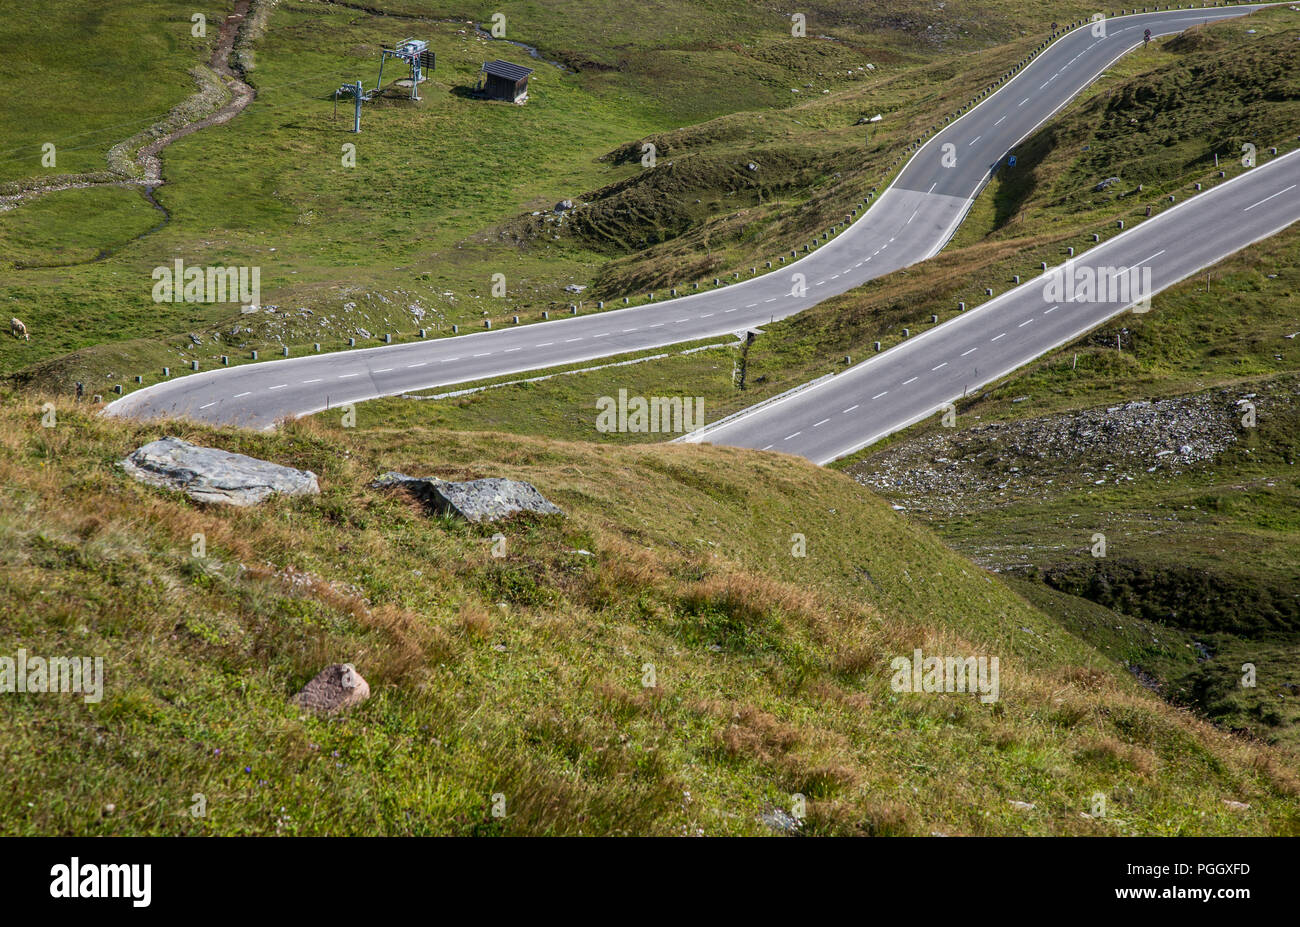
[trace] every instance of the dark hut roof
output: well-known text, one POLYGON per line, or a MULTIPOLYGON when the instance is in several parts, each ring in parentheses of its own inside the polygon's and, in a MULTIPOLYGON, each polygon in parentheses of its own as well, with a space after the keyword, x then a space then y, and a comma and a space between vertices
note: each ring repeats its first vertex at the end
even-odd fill
POLYGON ((482 70, 486 73, 512 81, 517 81, 533 73, 533 69, 525 67, 501 60, 494 60, 483 65, 482 70))

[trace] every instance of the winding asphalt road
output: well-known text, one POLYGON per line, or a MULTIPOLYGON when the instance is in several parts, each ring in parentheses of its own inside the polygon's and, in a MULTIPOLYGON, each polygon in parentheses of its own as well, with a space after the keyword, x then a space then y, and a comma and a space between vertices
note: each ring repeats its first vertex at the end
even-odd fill
MULTIPOLYGON (((946 244, 995 167, 1013 146, 1065 105, 1126 51, 1141 43, 1145 28, 1155 36, 1179 32, 1194 24, 1247 14, 1259 6, 1162 11, 1109 19, 1102 38, 1087 24, 1068 32, 980 104, 930 138, 907 163, 894 183, 844 230, 804 258, 760 276, 685 297, 543 323, 418 342, 308 356, 191 374, 137 390, 106 406, 105 414, 143 418, 183 416, 216 423, 268 428, 280 420, 382 396, 510 374, 737 333, 798 312, 877 277, 933 256, 946 244)), ((925 389, 897 390, 887 412, 878 404, 860 419, 840 410, 864 400, 852 395, 826 423, 813 399, 832 395, 824 385, 734 419, 693 439, 777 449, 825 461, 870 442, 880 429, 930 414, 939 396, 952 397, 946 381, 934 376, 925 389), (788 424, 775 439, 768 426, 775 414, 788 424), (805 428, 796 416, 812 411, 805 428)), ((837 398, 845 385, 873 378, 890 355, 919 356, 918 344, 938 347, 935 336, 951 325, 966 333, 992 315, 985 306, 834 378, 837 398)), ((1050 338, 1011 339, 979 359, 979 370, 1008 372, 1043 352, 1050 338)), ((1300 204, 1287 194, 1251 216, 1291 220, 1300 214, 1300 204)), ((1227 228, 1221 241, 1228 253, 1259 237, 1227 228)), ((1168 257, 1158 280, 1188 265, 1180 242, 1178 263, 1168 257)), ((1281 173, 1269 164, 1246 176, 1281 173)), ((1223 185, 1254 190, 1253 181, 1223 185)))
POLYGON ((1300 218, 1300 149, 1233 178, 1115 236, 1073 260, 839 374, 754 407, 681 439, 781 451, 826 464, 937 412, 974 389, 1005 376, 1032 359, 1073 340, 1136 303, 1135 312, 1150 307, 1143 300, 1252 243, 1280 231, 1300 218))

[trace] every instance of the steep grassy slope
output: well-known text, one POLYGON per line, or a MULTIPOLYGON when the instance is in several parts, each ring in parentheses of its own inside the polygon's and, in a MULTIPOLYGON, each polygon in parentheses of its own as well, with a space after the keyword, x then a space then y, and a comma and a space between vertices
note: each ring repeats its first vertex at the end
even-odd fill
POLYGON ((315 470, 323 495, 244 511, 205 508, 126 478, 115 462, 158 430, 99 420, 82 407, 58 406, 50 429, 31 400, 8 396, 0 407, 0 597, 6 617, 3 652, 104 656, 104 701, 90 706, 74 695, 0 696, 5 792, 0 801, 3 833, 764 833, 759 815, 808 797, 807 833, 1294 833, 1300 826, 1296 778, 1265 749, 1233 739, 1144 693, 1116 664, 842 476, 789 458, 699 447, 618 448, 407 429, 346 430, 318 421, 266 436, 173 426, 184 437, 315 470), (505 557, 492 556, 493 531, 450 523, 367 484, 386 468, 451 477, 506 475, 530 479, 569 515, 505 525, 505 557), (929 654, 1000 657, 1001 697, 891 692, 889 660, 919 647, 929 654), (326 662, 354 661, 375 695, 352 715, 328 720, 302 716, 286 699, 326 662), (1108 817, 1087 818, 1095 792, 1108 796, 1108 817), (806 536, 806 557, 793 557, 794 533, 806 536), (504 796, 506 817, 491 816, 492 796, 504 796), (206 797, 206 817, 191 816, 196 794, 206 797))

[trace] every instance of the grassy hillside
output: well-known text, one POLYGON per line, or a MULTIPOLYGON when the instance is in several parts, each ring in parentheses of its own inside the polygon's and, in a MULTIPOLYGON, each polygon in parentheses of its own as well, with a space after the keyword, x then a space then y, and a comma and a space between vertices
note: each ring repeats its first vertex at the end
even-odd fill
POLYGON ((770 832, 759 818, 807 796, 806 833, 1295 833, 1300 827, 1299 782, 1268 750, 1234 739, 1145 693, 1117 664, 839 474, 792 459, 702 447, 605 448, 526 438, 301 423, 273 436, 172 426, 186 438, 315 470, 323 495, 241 511, 207 508, 129 480, 115 462, 158 430, 96 419, 87 408, 56 406, 57 426, 44 429, 32 400, 8 395, 0 406, 0 522, 7 651, 104 656, 104 701, 89 705, 74 696, 7 695, 0 703, 7 790, 0 800, 3 833, 576 833, 737 834, 770 832), (568 515, 505 525, 505 558, 492 557, 492 531, 448 522, 367 484, 387 468, 452 477, 506 475, 531 480, 568 515), (1000 656, 1001 697, 891 692, 889 660, 919 647, 929 653, 1000 656), (353 714, 328 720, 301 715, 287 699, 326 662, 353 661, 375 694, 353 714), (1096 792, 1109 800, 1105 819, 1086 817, 1096 792), (792 534, 806 536, 807 557, 792 557, 792 534), (504 795, 507 817, 491 816, 492 795, 504 795), (198 794, 206 797, 206 817, 189 814, 198 794), (653 663, 655 687, 641 685, 653 663))
MULTIPOLYGON (((1300 561, 1292 512, 1300 501, 1294 470, 1300 422, 1294 375, 1300 371, 1297 301, 1300 231, 1290 229, 1157 296, 1153 312, 1118 319, 960 404, 955 432, 931 421, 869 450, 843 465, 984 566, 1038 577, 1028 586, 1052 615, 1083 607, 1096 619, 1078 623, 1079 633, 1103 647, 1116 627, 1141 631, 1108 651, 1157 682, 1163 694, 1239 731, 1288 747, 1300 746, 1293 612, 1300 599, 1300 561), (1042 436, 1104 430, 1122 420, 1126 403, 1163 401, 1185 408, 1148 451, 1149 436, 1119 444, 1048 445, 1042 436), (1242 428, 1236 401, 1247 397, 1259 407, 1258 427, 1242 428), (1234 685, 1247 661, 1257 665, 1261 681, 1253 690, 1234 685), (1106 559, 1090 556, 1096 531, 1110 542, 1106 559), (1066 599, 1043 580, 1093 600, 1066 599), (1184 465, 1178 449, 1190 443, 1196 460, 1184 465)), ((1266 160, 1268 144, 1290 145, 1300 130, 1291 75, 1298 46, 1294 12, 1280 10, 1165 41, 1130 57, 1021 149, 1028 168, 1020 184, 993 185, 976 204, 958 242, 932 262, 891 276, 771 327, 746 351, 747 389, 737 390, 733 375, 741 349, 709 351, 433 402, 383 401, 363 411, 371 420, 457 428, 506 427, 516 431, 612 442, 655 440, 657 435, 602 435, 595 432, 595 398, 618 393, 703 396, 711 419, 861 358, 875 339, 894 344, 904 328, 925 329, 931 313, 950 318, 959 300, 978 303, 985 284, 1002 288, 1043 261, 1058 262, 1066 246, 1088 247, 1092 233, 1113 234, 1114 219, 1166 208, 1169 191, 1182 199, 1195 181, 1215 182, 1214 152, 1230 177, 1245 169, 1227 154, 1251 138, 1266 160), (1277 65, 1284 69, 1242 118, 1224 111, 1225 85, 1242 88, 1277 65), (1188 129, 1173 136, 1162 113, 1175 107, 1188 129), (1091 188, 1110 175, 1124 180, 1103 193, 1091 188)))

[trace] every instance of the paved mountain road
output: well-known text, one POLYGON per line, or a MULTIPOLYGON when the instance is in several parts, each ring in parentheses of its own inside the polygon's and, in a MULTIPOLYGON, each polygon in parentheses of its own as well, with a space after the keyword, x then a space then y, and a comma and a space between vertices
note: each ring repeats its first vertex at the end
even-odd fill
POLYGON ((839 374, 688 435, 682 440, 777 450, 826 464, 939 411, 945 405, 1083 334, 1121 312, 1142 296, 1149 296, 1300 219, 1300 154, 1299 150, 1255 168, 1131 228, 1057 268, 839 374), (1065 287, 1066 275, 1076 281, 1073 293, 1065 287), (1149 284, 1143 286, 1142 269, 1149 269, 1149 284), (1087 279, 1100 285, 1085 289, 1087 279))
MULTIPOLYGON (((1105 37, 1096 37, 1088 24, 1068 32, 982 102, 929 139, 876 201, 840 234, 798 261, 745 281, 680 298, 549 322, 404 344, 314 355, 190 374, 137 390, 106 406, 105 414, 141 418, 184 416, 211 422, 265 428, 284 418, 308 414, 343 403, 573 363, 745 331, 776 318, 786 317, 883 275, 934 255, 946 244, 994 167, 1014 145, 1066 104, 1130 47, 1141 43, 1144 28, 1158 36, 1178 32, 1195 23, 1245 15, 1258 6, 1167 11, 1108 19, 1105 37), (795 275, 801 275, 806 291, 800 292, 795 275)), ((710 440, 750 442, 761 432, 732 428, 710 434, 710 440)), ((781 449, 802 453, 787 439, 781 449)), ((824 454, 821 441, 809 454, 824 454)))

